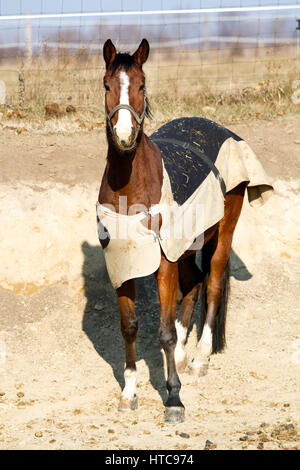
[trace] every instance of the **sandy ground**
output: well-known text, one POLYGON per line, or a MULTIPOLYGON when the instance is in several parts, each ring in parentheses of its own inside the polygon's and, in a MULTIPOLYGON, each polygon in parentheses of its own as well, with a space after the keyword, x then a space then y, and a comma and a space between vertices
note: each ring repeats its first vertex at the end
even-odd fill
MULTIPOLYGON (((250 209, 246 201, 236 233, 232 255, 231 293, 229 303, 226 352, 212 357, 208 375, 198 381, 186 374, 181 374, 182 388, 181 397, 186 409, 186 422, 181 424, 165 424, 163 402, 166 397, 163 359, 157 336, 159 309, 155 283, 152 277, 138 280, 137 313, 140 327, 137 345, 139 380, 139 409, 129 414, 117 413, 120 390, 123 386, 124 347, 120 332, 117 301, 108 279, 95 230, 95 203, 105 161, 105 137, 103 131, 69 135, 16 134, 8 131, 0 132, 0 296, 1 304, 0 327, 0 449, 205 449, 299 449, 300 306, 300 242, 299 219, 300 185, 300 118, 291 116, 272 121, 255 121, 229 126, 251 144, 274 182, 276 193, 262 209, 250 209)), ((196 343, 197 320, 189 335, 188 350, 196 343)))

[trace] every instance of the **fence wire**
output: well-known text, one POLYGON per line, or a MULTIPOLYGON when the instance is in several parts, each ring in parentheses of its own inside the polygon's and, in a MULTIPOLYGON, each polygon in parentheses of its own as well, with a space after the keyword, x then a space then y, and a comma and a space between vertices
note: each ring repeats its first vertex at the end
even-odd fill
POLYGON ((185 9, 184 2, 178 0, 173 11, 167 8, 170 2, 142 0, 133 4, 140 7, 134 11, 125 8, 123 1, 113 3, 116 11, 108 11, 109 2, 92 0, 71 2, 64 0, 34 2, 21 0, 17 3, 1 0, 0 5, 0 101, 12 106, 20 106, 39 111, 49 102, 56 102, 62 105, 71 104, 88 109, 97 108, 103 99, 102 79, 104 68, 102 53, 103 42, 110 37, 119 50, 133 52, 143 37, 148 39, 151 49, 150 59, 145 66, 149 96, 179 97, 190 96, 195 100, 202 96, 203 89, 218 93, 259 88, 272 81, 282 88, 300 78, 300 31, 297 27, 300 14, 300 2, 276 2, 272 5, 263 6, 261 1, 256 7, 241 1, 229 8, 224 0, 209 2, 190 2, 195 8, 185 9))

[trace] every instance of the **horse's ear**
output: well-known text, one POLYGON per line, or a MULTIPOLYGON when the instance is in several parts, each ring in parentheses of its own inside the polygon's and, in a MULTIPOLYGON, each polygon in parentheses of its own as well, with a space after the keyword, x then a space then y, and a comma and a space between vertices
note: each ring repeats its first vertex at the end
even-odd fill
POLYGON ((136 63, 140 66, 141 66, 145 63, 147 59, 149 54, 150 48, 148 41, 145 39, 144 38, 136 51, 133 55, 133 57, 136 63))
POLYGON ((109 38, 105 43, 103 47, 103 56, 107 67, 115 60, 116 54, 116 49, 111 40, 109 38))

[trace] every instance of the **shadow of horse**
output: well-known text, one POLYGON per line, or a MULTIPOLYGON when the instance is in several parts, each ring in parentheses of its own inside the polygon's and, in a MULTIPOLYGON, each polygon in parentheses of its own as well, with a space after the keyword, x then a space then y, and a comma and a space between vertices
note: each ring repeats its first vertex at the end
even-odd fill
MULTIPOLYGON (((117 296, 114 289, 111 285, 107 272, 102 248, 98 246, 92 246, 84 241, 82 248, 84 259, 82 270, 86 303, 82 324, 83 330, 93 344, 96 351, 112 368, 115 377, 122 390, 124 386, 124 368, 125 352, 124 343, 120 329, 120 317, 117 296)), ((167 397, 165 386, 166 379, 164 374, 163 357, 158 337, 159 315, 159 300, 154 276, 148 276, 136 280, 137 293, 136 302, 136 313, 139 324, 139 329, 136 344, 136 361, 144 360, 149 370, 150 382, 153 387, 159 394, 164 403, 167 397)), ((245 281, 253 277, 236 253, 232 252, 231 259, 232 276, 239 280, 245 281)), ((199 310, 202 302, 198 302, 195 310, 194 321, 197 326, 197 319, 200 315, 199 310)), ((201 252, 197 258, 197 263, 201 266, 201 252)))

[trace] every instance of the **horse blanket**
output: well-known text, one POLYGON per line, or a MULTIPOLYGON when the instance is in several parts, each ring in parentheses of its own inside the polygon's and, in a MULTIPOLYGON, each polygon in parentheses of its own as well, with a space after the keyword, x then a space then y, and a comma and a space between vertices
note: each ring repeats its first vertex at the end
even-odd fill
POLYGON ((117 214, 113 209, 97 203, 98 236, 104 252, 108 272, 113 286, 117 289, 127 280, 152 274, 157 270, 160 264, 162 250, 169 261, 175 262, 188 250, 197 250, 202 248, 204 232, 221 220, 224 215, 224 199, 226 194, 241 183, 246 181, 248 199, 251 206, 256 207, 265 203, 272 193, 273 188, 261 164, 247 143, 229 130, 212 121, 200 118, 182 118, 171 121, 160 128, 150 137, 161 150, 163 161, 163 181, 160 203, 145 210, 139 209, 138 213, 117 214), (151 214, 151 221, 156 214, 161 214, 161 229, 148 228, 148 219, 151 214))

